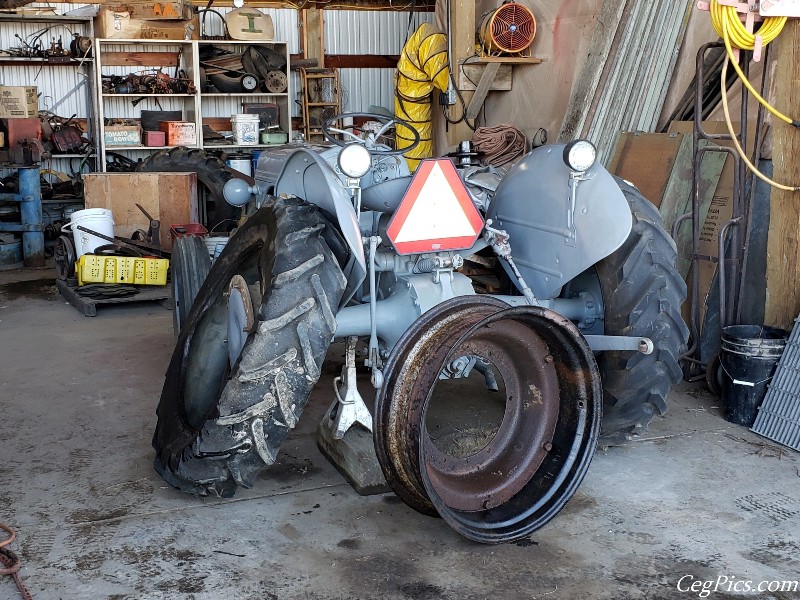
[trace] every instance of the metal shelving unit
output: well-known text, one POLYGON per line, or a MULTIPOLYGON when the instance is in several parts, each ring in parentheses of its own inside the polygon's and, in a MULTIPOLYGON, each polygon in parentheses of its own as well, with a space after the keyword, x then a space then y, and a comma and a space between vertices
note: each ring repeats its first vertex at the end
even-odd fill
POLYGON ((277 104, 280 115, 278 126, 291 137, 291 84, 288 46, 286 42, 275 41, 262 43, 247 41, 213 40, 158 40, 96 39, 94 49, 95 77, 98 83, 97 106, 98 119, 101 124, 98 137, 98 152, 101 169, 106 170, 106 152, 143 154, 174 147, 170 146, 107 146, 104 142, 104 124, 108 118, 136 118, 131 101, 142 100, 134 105, 136 109, 181 110, 184 120, 195 124, 197 142, 190 147, 220 150, 264 149, 270 145, 264 144, 243 146, 211 140, 205 144, 203 138, 203 124, 205 119, 229 118, 233 115, 242 112, 242 104, 249 100, 258 103, 277 104), (200 50, 205 46, 213 46, 240 54, 249 46, 262 44, 275 49, 286 57, 287 88, 285 92, 202 93, 201 88, 200 50), (102 75, 122 75, 160 68, 172 75, 176 66, 185 71, 197 90, 196 94, 109 93, 102 91, 102 75), (123 54, 130 56, 127 61, 123 54))
MULTIPOLYGON (((90 138, 94 139, 98 130, 95 102, 96 96, 93 57, 71 58, 67 61, 53 60, 42 58, 29 58, 0 55, 0 67, 4 67, 3 84, 23 86, 36 85, 40 94, 40 111, 48 110, 63 117, 70 117, 75 111, 78 120, 86 120, 87 125, 86 130, 90 138), (39 76, 42 69, 58 68, 58 76, 45 79, 49 81, 63 82, 64 90, 54 90, 43 87, 39 76), (74 106, 65 114, 61 114, 64 93, 70 96, 79 93, 84 96, 78 111, 74 106), (80 82, 67 92, 66 87, 72 85, 63 74, 64 67, 82 71, 86 83, 80 82), (45 99, 58 97, 52 106, 47 106, 45 99)), ((6 48, 11 47, 8 41, 18 35, 24 39, 49 26, 54 28, 53 34, 45 37, 64 37, 67 32, 74 33, 89 37, 94 37, 93 18, 88 16, 53 15, 20 13, 0 13, 0 31, 8 33, 0 35, 0 42, 6 48)), ((83 157, 87 154, 54 154, 49 161, 83 157)), ((92 151, 90 167, 96 170, 98 166, 96 153, 92 151)), ((69 46, 70 37, 66 36, 65 46, 69 46)))

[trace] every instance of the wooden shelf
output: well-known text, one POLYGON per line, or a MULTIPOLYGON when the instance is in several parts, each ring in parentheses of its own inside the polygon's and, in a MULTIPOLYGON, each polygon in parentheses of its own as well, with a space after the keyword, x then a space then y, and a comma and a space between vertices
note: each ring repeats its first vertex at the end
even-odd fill
POLYGON ((233 98, 236 97, 257 97, 274 96, 283 97, 288 96, 288 92, 273 93, 271 92, 242 92, 240 93, 201 93, 201 97, 229 97, 233 98))
POLYGON ((45 59, 37 58, 30 58, 0 57, 0 65, 11 66, 54 66, 58 67, 71 66, 80 66, 83 64, 92 62, 91 58, 81 59, 71 59, 66 62, 56 62, 45 59))
POLYGON ((153 93, 102 93, 101 96, 107 98, 115 98, 113 97, 128 98, 153 97, 194 97, 195 94, 174 93, 176 94, 153 93))
POLYGON ((81 16, 34 14, 23 12, 17 13, 0 13, 0 21, 23 22, 21 21, 47 23, 87 23, 92 21, 94 17, 88 16, 81 16))
MULTIPOLYGON (((176 148, 180 146, 146 146, 142 145, 138 146, 112 146, 106 145, 104 149, 112 151, 129 150, 146 150, 151 151, 176 148)), ((196 144, 191 146, 185 146, 191 148, 197 148, 198 146, 196 144)))
POLYGON ((288 141, 283 143, 273 144, 242 145, 230 144, 203 144, 203 149, 214 149, 237 148, 263 148, 281 146, 288 144, 288 141))
POLYGON ((542 58, 530 57, 488 56, 490 57, 479 57, 474 60, 470 60, 460 64, 468 65, 497 63, 504 64, 539 64, 545 61, 542 58))

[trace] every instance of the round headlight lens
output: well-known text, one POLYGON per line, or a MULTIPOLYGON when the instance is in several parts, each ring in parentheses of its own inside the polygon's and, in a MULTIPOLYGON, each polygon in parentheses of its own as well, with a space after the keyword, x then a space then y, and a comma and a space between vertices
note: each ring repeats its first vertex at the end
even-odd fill
POLYGON ((564 149, 563 158, 566 165, 575 172, 584 172, 590 169, 594 165, 596 158, 596 149, 592 143, 587 140, 575 140, 566 145, 564 149))
POLYGON ((364 145, 353 143, 343 147, 338 156, 338 164, 340 169, 347 177, 354 178, 359 178, 366 174, 370 169, 372 160, 369 152, 364 145))

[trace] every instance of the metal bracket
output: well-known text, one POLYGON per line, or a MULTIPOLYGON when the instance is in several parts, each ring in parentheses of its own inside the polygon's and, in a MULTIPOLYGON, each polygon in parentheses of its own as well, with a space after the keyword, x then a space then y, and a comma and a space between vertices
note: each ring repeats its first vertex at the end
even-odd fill
POLYGON ((637 351, 647 355, 651 354, 654 350, 654 345, 651 339, 645 337, 623 336, 597 335, 589 335, 584 337, 592 351, 637 351))
POLYGON ((519 284, 520 289, 529 305, 538 306, 539 302, 517 268, 511 255, 510 236, 505 230, 499 230, 492 227, 493 221, 489 218, 485 224, 483 237, 498 257, 506 260, 513 272, 519 284))
POLYGON ((336 399, 326 413, 324 422, 332 430, 334 439, 342 439, 349 429, 358 423, 372 433, 372 417, 357 389, 355 355, 357 337, 348 337, 346 349, 346 363, 342 370, 342 375, 334 379, 333 386, 336 399), (345 383, 340 389, 339 385, 343 379, 345 383))
POLYGON ((582 181, 588 181, 594 178, 596 173, 570 171, 570 204, 567 210, 567 224, 566 231, 569 233, 565 237, 565 244, 575 247, 576 243, 577 233, 575 223, 575 211, 577 199, 578 184, 582 181))

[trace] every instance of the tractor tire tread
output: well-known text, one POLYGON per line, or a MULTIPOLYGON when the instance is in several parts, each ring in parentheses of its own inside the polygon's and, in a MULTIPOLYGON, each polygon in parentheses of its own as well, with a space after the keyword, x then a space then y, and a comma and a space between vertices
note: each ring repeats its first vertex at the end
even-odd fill
POLYGON ((603 437, 607 439, 634 434, 645 428, 656 415, 664 415, 667 410, 666 396, 675 383, 683 376, 678 360, 686 348, 689 333, 680 312, 687 293, 686 285, 675 268, 677 252, 675 243, 662 227, 657 209, 634 187, 621 180, 617 180, 631 207, 633 222, 631 234, 622 247, 597 265, 606 308, 605 329, 607 334, 650 337, 656 349, 649 355, 626 352, 603 352, 599 359, 604 391, 603 437))
MULTIPOLYGON (((252 487, 259 472, 275 461, 280 447, 288 432, 295 426, 320 375, 323 361, 335 331, 335 318, 331 320, 330 307, 338 307, 346 285, 340 266, 326 241, 326 235, 336 236, 318 208, 300 200, 291 198, 272 202, 260 210, 273 210, 275 222, 273 240, 265 240, 265 257, 261 261, 262 282, 268 280, 256 318, 256 324, 221 391, 213 411, 198 431, 185 426, 175 427, 174 402, 162 395, 162 402, 171 406, 159 409, 159 427, 164 417, 164 426, 172 435, 161 435, 157 428, 154 444, 157 453, 155 467, 168 483, 192 494, 231 497, 238 487, 252 487), (304 240, 291 234, 303 228, 317 228, 304 240), (295 269, 317 256, 323 257, 310 268, 299 271, 295 269), (296 277, 275 282, 282 274, 294 271, 296 277)), ((189 318, 198 319, 200 315, 193 313, 189 318)))

